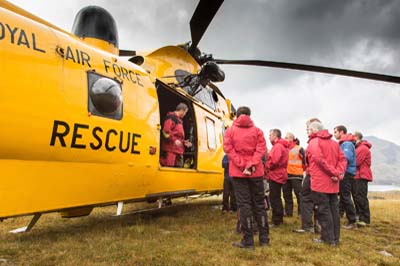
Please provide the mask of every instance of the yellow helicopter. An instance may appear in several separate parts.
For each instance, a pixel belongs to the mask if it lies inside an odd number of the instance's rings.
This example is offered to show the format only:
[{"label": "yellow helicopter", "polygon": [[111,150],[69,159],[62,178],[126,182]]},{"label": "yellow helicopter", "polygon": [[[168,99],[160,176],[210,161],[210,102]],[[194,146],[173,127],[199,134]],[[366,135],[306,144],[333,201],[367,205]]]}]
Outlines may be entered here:
[{"label": "yellow helicopter", "polygon": [[[222,4],[224,0],[200,1],[190,21],[192,41],[186,44],[163,47],[147,53],[119,49],[117,28],[113,17],[103,8],[91,6],[82,9],[76,16],[72,32],[65,31],[6,1],[0,0],[0,70],[1,80],[0,121],[2,125],[0,151],[0,220],[26,215],[33,215],[31,222],[25,227],[14,232],[25,232],[31,230],[43,213],[60,212],[64,218],[89,215],[94,207],[118,204],[117,214],[121,214],[123,203],[139,201],[154,201],[197,194],[217,194],[221,192],[223,179],[221,164],[223,153],[223,134],[226,127],[231,124],[235,114],[233,106],[214,83],[223,81],[225,76],[218,64],[239,64],[294,69],[334,74],[400,83],[399,77],[316,66],[257,60],[231,60],[215,59],[210,55],[201,53],[197,46],[208,26]],[[184,120],[185,134],[194,145],[183,154],[184,167],[164,167],[160,165],[163,120],[168,111],[172,111],[181,101],[189,106],[189,111]]]}]

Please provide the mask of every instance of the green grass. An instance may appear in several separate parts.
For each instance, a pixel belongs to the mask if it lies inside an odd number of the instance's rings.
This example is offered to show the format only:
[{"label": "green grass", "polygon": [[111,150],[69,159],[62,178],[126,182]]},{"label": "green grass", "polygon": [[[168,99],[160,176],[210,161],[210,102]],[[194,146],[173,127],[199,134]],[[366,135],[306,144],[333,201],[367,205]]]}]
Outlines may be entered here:
[{"label": "green grass", "polygon": [[[10,230],[27,225],[31,217],[8,219],[0,223],[0,266],[19,265],[108,265],[260,265],[388,265],[396,266],[400,265],[400,193],[370,194],[385,198],[370,199],[372,218],[371,226],[355,230],[341,230],[341,245],[336,248],[312,243],[312,239],[319,236],[310,234],[304,235],[293,234],[291,230],[300,226],[300,221],[298,217],[285,218],[285,226],[270,229],[271,245],[266,248],[256,247],[255,251],[235,249],[231,246],[232,242],[240,240],[240,236],[234,233],[236,214],[222,214],[219,208],[220,198],[214,197],[198,200],[185,205],[150,213],[125,215],[121,217],[113,217],[116,207],[97,208],[89,217],[63,219],[57,214],[43,215],[31,232],[22,234],[9,234]],[[130,204],[125,207],[126,211],[145,206],[143,204]],[[384,250],[394,255],[392,257],[386,257],[378,253]]]}]

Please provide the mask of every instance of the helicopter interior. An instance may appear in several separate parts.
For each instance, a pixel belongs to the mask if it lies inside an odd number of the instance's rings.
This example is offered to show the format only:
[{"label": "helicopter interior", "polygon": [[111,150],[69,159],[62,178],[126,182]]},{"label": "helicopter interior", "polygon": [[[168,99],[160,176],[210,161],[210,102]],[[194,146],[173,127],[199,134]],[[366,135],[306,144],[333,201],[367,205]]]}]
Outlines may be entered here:
[{"label": "helicopter interior", "polygon": [[[193,107],[191,102],[186,99],[182,96],[168,88],[169,87],[161,82],[157,82],[157,93],[159,101],[160,119],[161,125],[163,125],[165,118],[167,113],[175,110],[176,106],[180,103],[185,103],[189,108],[189,110],[183,119],[183,123],[185,135],[185,139],[188,139],[193,145],[189,148],[185,147],[185,151],[183,155],[183,160],[177,164],[179,168],[180,167],[191,169],[197,169],[197,150],[196,146],[197,140],[196,131],[197,133]],[[162,133],[160,135],[160,144],[164,141]],[[160,157],[165,155],[161,149]]]}]

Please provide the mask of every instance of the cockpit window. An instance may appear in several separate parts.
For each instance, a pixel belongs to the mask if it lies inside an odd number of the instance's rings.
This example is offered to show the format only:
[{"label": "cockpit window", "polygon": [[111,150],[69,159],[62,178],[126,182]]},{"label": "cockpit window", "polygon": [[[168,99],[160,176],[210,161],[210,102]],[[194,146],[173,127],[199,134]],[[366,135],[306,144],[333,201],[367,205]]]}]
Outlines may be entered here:
[{"label": "cockpit window", "polygon": [[194,97],[214,110],[216,109],[216,103],[213,96],[213,92],[211,88],[207,87],[209,86],[203,87],[201,84],[198,92]]},{"label": "cockpit window", "polygon": [[214,110],[216,110],[216,104],[218,100],[218,96],[216,94],[208,85],[204,86],[200,84],[197,76],[194,76],[188,72],[183,70],[176,70],[175,75],[179,85],[189,94],[191,95],[196,99],[205,104]]}]

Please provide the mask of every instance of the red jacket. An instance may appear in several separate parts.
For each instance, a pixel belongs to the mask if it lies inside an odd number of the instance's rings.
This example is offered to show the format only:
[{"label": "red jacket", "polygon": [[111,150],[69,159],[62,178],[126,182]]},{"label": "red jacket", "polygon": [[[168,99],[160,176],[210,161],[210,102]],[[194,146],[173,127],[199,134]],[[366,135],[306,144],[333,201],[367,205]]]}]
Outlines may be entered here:
[{"label": "red jacket", "polygon": [[[166,116],[166,118],[164,122],[162,132],[163,136],[162,149],[163,151],[172,152],[178,154],[183,154],[184,152],[184,148],[183,144],[184,138],[184,131],[182,119],[173,112],[168,112]],[[177,146],[175,143],[176,140],[180,140],[182,144],[183,145]]]},{"label": "red jacket", "polygon": [[347,165],[347,160],[342,151],[338,143],[331,139],[332,135],[326,130],[320,131],[310,135],[306,152],[306,156],[308,160],[308,170],[311,177],[311,190],[314,191],[324,193],[339,193],[339,182],[331,180],[331,177],[343,178],[341,175],[345,173]]},{"label": "red jacket", "polygon": [[[266,151],[266,142],[262,130],[254,126],[254,124],[248,115],[240,115],[233,123],[231,127],[226,130],[224,137],[224,150],[228,157],[230,162],[229,167],[229,175],[233,177],[251,178],[258,177],[262,177],[264,174],[264,169],[262,161],[262,158]],[[253,166],[255,167],[255,171],[249,176],[242,173],[244,170]]]},{"label": "red jacket", "polygon": [[287,169],[288,163],[289,150],[288,148],[289,144],[286,139],[279,138],[274,141],[273,146],[271,150],[268,154],[267,162],[266,165],[268,177],[266,178],[276,182],[282,184],[286,183],[288,179]]},{"label": "red jacket", "polygon": [[356,174],[354,178],[357,179],[363,179],[367,180],[371,182],[373,178],[372,176],[371,165],[371,152],[370,150],[372,146],[372,144],[367,141],[363,140],[356,144]]},{"label": "red jacket", "polygon": [[339,144],[342,144],[343,142],[348,141],[355,143],[356,141],[356,139],[354,135],[350,134],[346,134],[342,135],[339,141]]}]

